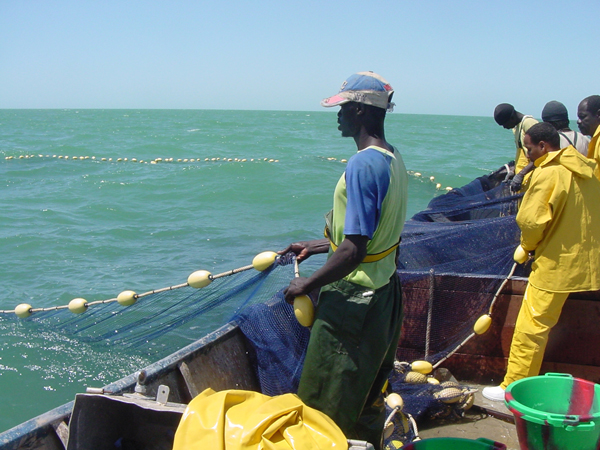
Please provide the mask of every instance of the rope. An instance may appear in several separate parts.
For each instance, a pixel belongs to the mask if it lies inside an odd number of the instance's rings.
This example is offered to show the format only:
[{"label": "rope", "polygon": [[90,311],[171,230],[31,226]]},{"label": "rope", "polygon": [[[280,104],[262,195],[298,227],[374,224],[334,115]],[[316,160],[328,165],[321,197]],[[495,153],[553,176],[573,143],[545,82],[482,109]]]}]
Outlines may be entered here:
[{"label": "rope", "polygon": [[[497,290],[494,296],[489,308],[488,313],[491,316],[494,305],[498,298],[500,293],[503,289],[509,280],[511,279],[518,264],[515,262],[512,267],[507,277],[503,281],[500,286]],[[473,332],[466,338],[456,347],[439,361],[433,365],[434,370],[436,368],[454,354],[472,338],[477,334]]]},{"label": "rope", "polygon": [[[119,297],[89,302],[83,299],[73,299],[70,304],[64,305],[40,308],[33,308],[27,304],[18,305],[14,310],[0,310],[0,314],[16,314],[23,318],[28,316],[33,313],[54,311],[68,309],[75,313],[80,313],[85,311],[91,306],[110,303],[119,301]],[[128,293],[128,298],[135,299],[130,303],[123,303],[124,306],[128,306],[141,298],[151,295],[174,290],[190,286],[189,282],[157,289],[138,294],[132,291],[124,291],[122,294]],[[254,261],[253,264],[234,269],[215,275],[205,272],[207,276],[208,284],[214,280],[219,278],[231,276],[254,268],[260,271],[265,270],[264,266],[258,267]],[[256,256],[255,260],[263,255],[263,265],[265,254],[268,261],[266,264],[272,265],[278,257],[272,252],[264,252]],[[76,301],[79,301],[76,306],[71,303]]]}]

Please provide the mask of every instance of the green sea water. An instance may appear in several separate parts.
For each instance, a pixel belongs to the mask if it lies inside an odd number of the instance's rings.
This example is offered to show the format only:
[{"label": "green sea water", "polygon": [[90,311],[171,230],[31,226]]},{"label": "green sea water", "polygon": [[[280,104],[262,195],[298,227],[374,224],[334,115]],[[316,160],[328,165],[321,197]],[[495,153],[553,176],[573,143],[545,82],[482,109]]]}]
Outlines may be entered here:
[{"label": "green sea water", "polygon": [[[77,296],[91,300],[111,298],[126,288],[140,292],[185,282],[190,273],[201,268],[217,273],[249,264],[255,255],[265,250],[278,250],[295,240],[321,238],[324,213],[331,208],[331,194],[348,158],[355,152],[354,141],[340,137],[334,112],[311,112],[176,110],[0,110],[0,249],[2,257],[0,276],[0,310],[12,310],[20,302],[39,307],[64,305]],[[52,331],[36,331],[5,315],[0,315],[0,432],[71,399],[88,386],[102,386],[153,362],[150,355],[132,354],[115,346],[104,352]],[[386,138],[400,150],[410,174],[408,216],[424,208],[434,196],[444,194],[446,187],[459,187],[515,158],[512,134],[497,126],[491,117],[410,115],[393,113],[386,120]],[[304,275],[323,262],[318,258],[301,265]]]}]

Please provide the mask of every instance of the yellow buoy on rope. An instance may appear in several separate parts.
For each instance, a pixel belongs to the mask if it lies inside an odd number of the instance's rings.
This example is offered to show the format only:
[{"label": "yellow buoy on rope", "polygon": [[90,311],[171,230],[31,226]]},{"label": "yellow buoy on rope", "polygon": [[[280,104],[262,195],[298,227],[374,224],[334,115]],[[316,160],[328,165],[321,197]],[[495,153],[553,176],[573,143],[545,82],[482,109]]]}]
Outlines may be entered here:
[{"label": "yellow buoy on rope", "polygon": [[266,251],[261,253],[260,253],[253,258],[252,264],[253,268],[259,271],[263,271],[272,266],[278,256],[276,252],[270,251]]},{"label": "yellow buoy on rope", "polygon": [[478,335],[485,334],[483,333],[487,332],[492,322],[492,318],[489,314],[485,314],[478,318],[478,319],[475,323],[473,328],[475,333]]},{"label": "yellow buoy on rope", "polygon": [[520,264],[522,264],[528,260],[529,256],[528,252],[525,251],[521,245],[520,245],[515,249],[513,257],[514,261]]},{"label": "yellow buoy on rope", "polygon": [[311,299],[306,295],[303,295],[295,297],[293,304],[294,311],[296,318],[301,325],[305,327],[311,327],[314,321],[314,307]]},{"label": "yellow buoy on rope", "polygon": [[88,307],[88,303],[85,299],[81,298],[75,298],[69,302],[68,308],[72,313],[76,314],[80,314],[84,313],[87,309]]},{"label": "yellow buoy on rope", "polygon": [[31,309],[32,311],[32,306],[28,304],[24,303],[22,303],[17,306],[14,311],[18,318],[25,318],[29,317],[32,314]]},{"label": "yellow buoy on rope", "polygon": [[131,290],[126,290],[122,292],[117,296],[117,301],[120,305],[125,306],[129,306],[135,304],[137,300],[137,293]]},{"label": "yellow buoy on rope", "polygon": [[396,393],[392,393],[387,396],[385,401],[388,407],[392,409],[394,409],[398,408],[399,411],[401,411],[404,405],[404,404],[402,397],[398,394]]},{"label": "yellow buoy on rope", "polygon": [[212,277],[211,273],[205,270],[199,270],[192,273],[188,278],[187,282],[191,287],[199,289],[204,287],[208,285],[212,282]]}]

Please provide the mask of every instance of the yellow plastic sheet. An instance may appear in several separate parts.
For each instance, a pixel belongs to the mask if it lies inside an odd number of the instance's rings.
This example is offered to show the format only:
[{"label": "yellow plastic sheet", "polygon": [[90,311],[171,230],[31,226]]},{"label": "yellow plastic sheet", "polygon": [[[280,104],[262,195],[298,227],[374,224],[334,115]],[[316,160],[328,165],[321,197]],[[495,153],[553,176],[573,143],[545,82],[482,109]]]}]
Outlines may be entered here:
[{"label": "yellow plastic sheet", "polygon": [[216,392],[211,389],[207,389],[191,401],[184,413],[176,433],[173,450],[219,449],[238,450],[339,449],[347,450],[348,446],[345,436],[336,424],[326,415],[303,404],[297,396],[292,394],[271,397],[255,392],[239,390],[231,390]]}]

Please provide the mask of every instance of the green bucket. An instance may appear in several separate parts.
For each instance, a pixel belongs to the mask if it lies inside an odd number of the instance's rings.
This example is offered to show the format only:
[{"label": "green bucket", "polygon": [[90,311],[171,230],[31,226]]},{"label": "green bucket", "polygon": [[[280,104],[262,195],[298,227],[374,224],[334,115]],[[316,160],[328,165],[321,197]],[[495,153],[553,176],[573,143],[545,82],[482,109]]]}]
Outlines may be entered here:
[{"label": "green bucket", "polygon": [[544,376],[539,376],[521,379],[510,384],[505,391],[505,403],[514,416],[521,450],[595,450],[599,448],[600,440],[600,385],[565,374],[549,373]]},{"label": "green bucket", "polygon": [[476,440],[472,440],[460,438],[432,438],[424,440],[415,441],[402,448],[402,450],[506,450],[506,445],[484,438],[480,438]]}]

